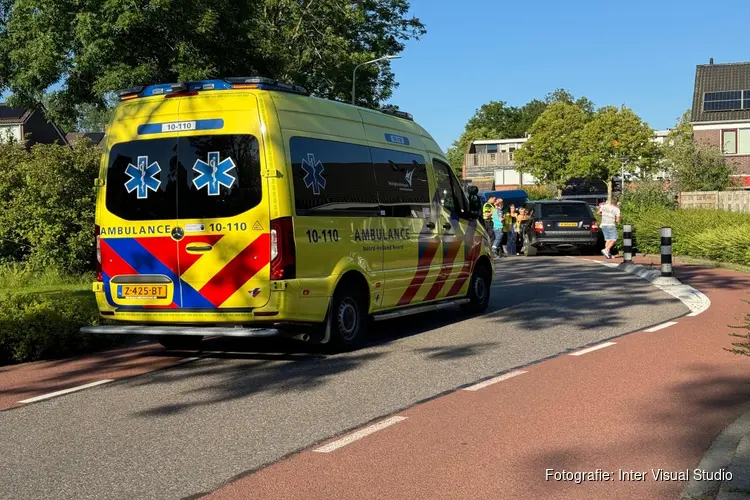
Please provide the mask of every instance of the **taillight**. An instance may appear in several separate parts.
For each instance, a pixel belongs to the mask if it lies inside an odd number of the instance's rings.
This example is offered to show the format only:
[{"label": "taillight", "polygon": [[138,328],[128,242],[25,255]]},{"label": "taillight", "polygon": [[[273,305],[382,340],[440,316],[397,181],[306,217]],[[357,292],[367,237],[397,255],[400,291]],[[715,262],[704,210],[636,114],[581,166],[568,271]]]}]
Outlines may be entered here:
[{"label": "taillight", "polygon": [[591,224],[591,232],[597,232],[598,230],[598,224],[597,220],[593,220]]},{"label": "taillight", "polygon": [[271,229],[270,235],[271,241],[271,265],[270,280],[294,279],[296,275],[296,256],[293,225],[291,217],[284,217],[272,220],[270,225]]},{"label": "taillight", "polygon": [[100,227],[97,225],[95,225],[95,235],[96,257],[96,261],[97,259],[96,265],[97,281],[103,281],[102,270],[102,258],[101,254],[100,233]]},{"label": "taillight", "polygon": [[544,225],[543,221],[535,221],[534,226],[534,231],[537,232],[543,232],[544,230]]}]

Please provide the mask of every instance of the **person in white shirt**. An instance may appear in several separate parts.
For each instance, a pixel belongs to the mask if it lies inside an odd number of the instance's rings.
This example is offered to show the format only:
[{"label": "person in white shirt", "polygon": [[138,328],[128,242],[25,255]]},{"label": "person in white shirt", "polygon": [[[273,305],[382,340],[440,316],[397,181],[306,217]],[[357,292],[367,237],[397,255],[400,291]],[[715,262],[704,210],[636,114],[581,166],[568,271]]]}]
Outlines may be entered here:
[{"label": "person in white shirt", "polygon": [[617,240],[618,234],[616,224],[620,222],[621,217],[620,208],[616,205],[614,200],[610,199],[604,204],[600,205],[598,212],[602,217],[600,226],[605,240],[605,248],[600,252],[608,259],[612,259],[611,250]]}]

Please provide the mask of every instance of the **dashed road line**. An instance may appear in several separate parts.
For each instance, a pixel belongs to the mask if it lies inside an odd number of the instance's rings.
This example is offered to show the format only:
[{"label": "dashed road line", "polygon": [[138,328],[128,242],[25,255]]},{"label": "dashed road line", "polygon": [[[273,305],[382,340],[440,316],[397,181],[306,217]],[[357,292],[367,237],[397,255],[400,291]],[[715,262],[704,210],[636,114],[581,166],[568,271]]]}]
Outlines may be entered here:
[{"label": "dashed road line", "polygon": [[673,321],[669,321],[653,327],[644,330],[644,332],[648,332],[650,333],[658,331],[663,329],[677,324],[677,322]]},{"label": "dashed road line", "polygon": [[491,385],[517,376],[528,372],[524,371],[516,370],[484,381],[468,387],[462,389],[468,391],[476,391]]},{"label": "dashed road line", "polygon": [[18,403],[26,404],[40,401],[75,392],[83,390],[104,384],[115,381],[113,379],[105,379],[75,387],[50,393],[45,394],[20,401]]},{"label": "dashed road line", "polygon": [[572,356],[578,356],[592,352],[603,348],[611,346],[616,344],[616,342],[607,342],[600,344],[584,349],[571,353],[569,354]]},{"label": "dashed road line", "polygon": [[359,430],[342,438],[314,450],[314,452],[323,453],[329,453],[378,431],[393,425],[406,419],[408,417],[398,416],[394,416]]}]

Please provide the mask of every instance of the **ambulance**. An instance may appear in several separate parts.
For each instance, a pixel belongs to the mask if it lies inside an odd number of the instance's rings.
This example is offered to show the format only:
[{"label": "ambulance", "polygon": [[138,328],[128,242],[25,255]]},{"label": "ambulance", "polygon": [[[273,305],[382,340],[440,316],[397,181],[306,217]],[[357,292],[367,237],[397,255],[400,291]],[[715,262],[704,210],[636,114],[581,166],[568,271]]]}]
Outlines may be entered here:
[{"label": "ambulance", "polygon": [[264,78],[233,78],[140,87],[119,91],[119,103],[107,131],[106,146],[98,179],[95,229],[98,267],[97,280],[92,286],[105,324],[83,329],[96,334],[153,334],[168,349],[196,348],[202,337],[220,335],[244,337],[282,335],[324,343],[346,350],[361,345],[370,323],[458,305],[468,314],[483,312],[488,306],[494,269],[487,235],[479,219],[480,203],[475,191],[467,197],[435,140],[406,113],[391,108],[374,110],[310,96],[304,88]]}]

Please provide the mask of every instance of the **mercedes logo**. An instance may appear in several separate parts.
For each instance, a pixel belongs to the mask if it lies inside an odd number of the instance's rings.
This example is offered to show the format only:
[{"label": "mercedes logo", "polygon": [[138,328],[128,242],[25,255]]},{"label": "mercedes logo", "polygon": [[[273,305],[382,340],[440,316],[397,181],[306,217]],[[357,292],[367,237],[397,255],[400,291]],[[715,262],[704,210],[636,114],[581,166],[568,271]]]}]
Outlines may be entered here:
[{"label": "mercedes logo", "polygon": [[174,227],[171,232],[171,236],[174,240],[178,241],[182,239],[184,236],[184,230],[180,227]]}]

